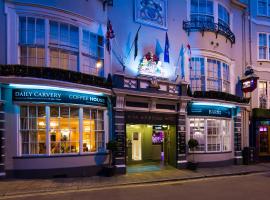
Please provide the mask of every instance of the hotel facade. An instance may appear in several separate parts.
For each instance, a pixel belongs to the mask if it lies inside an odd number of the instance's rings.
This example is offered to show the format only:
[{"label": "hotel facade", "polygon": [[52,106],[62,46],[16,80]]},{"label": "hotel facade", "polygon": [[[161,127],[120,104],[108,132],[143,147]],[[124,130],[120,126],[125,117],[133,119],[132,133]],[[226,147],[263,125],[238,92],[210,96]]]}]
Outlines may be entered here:
[{"label": "hotel facade", "polygon": [[[242,149],[249,146],[249,119],[250,107],[249,100],[241,96],[240,80],[248,63],[246,59],[247,45],[247,5],[241,2],[232,0],[186,0],[182,1],[172,0],[128,1],[124,0],[112,1],[85,0],[75,1],[40,1],[0,0],[0,31],[5,34],[0,34],[0,58],[1,108],[0,115],[0,175],[8,177],[44,177],[87,176],[101,174],[104,166],[108,165],[108,152],[105,144],[113,138],[118,142],[118,148],[114,155],[114,163],[119,173],[128,173],[130,168],[142,165],[170,166],[181,169],[185,168],[192,157],[199,163],[199,167],[212,166],[223,166],[242,163]],[[189,149],[187,144],[190,138],[196,139],[200,145],[195,149]],[[111,27],[107,25],[110,18]]]}]

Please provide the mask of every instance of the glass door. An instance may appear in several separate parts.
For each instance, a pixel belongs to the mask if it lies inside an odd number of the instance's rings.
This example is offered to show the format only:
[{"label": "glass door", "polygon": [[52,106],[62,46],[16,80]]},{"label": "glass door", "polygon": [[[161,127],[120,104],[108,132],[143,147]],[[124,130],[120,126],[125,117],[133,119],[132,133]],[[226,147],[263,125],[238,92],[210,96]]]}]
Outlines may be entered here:
[{"label": "glass door", "polygon": [[269,150],[269,140],[270,142],[269,136],[270,136],[268,131],[268,127],[266,126],[261,126],[259,129],[259,154],[262,155],[268,155],[270,153]]}]

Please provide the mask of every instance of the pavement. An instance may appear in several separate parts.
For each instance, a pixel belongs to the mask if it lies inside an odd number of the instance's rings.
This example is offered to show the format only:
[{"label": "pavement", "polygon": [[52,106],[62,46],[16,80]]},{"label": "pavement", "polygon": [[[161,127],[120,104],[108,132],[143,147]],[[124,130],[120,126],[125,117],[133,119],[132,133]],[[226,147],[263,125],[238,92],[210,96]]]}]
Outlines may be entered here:
[{"label": "pavement", "polygon": [[214,177],[232,176],[252,174],[253,173],[270,172],[270,163],[258,163],[260,164],[248,165],[235,165],[223,167],[213,168],[200,168],[195,171],[185,170],[179,170],[174,168],[170,168],[159,171],[155,171],[136,173],[129,173],[125,175],[121,175],[110,177],[103,177],[99,176],[89,177],[67,178],[41,179],[6,179],[0,180],[0,199],[5,198],[10,198],[22,195],[55,192],[60,191],[94,189],[96,188],[99,189],[111,187],[120,186],[136,185],[157,183],[168,182],[192,180],[209,178]]}]

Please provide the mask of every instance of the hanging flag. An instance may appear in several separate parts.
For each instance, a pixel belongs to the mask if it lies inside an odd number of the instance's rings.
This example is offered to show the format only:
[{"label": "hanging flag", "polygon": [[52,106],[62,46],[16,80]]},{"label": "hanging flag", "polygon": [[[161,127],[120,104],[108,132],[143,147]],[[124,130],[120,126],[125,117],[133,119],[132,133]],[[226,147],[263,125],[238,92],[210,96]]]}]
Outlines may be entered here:
[{"label": "hanging flag", "polygon": [[170,62],[169,55],[169,41],[167,32],[166,31],[165,45],[164,58],[164,62],[170,63],[168,62]]},{"label": "hanging flag", "polygon": [[191,62],[191,47],[188,43],[187,45],[187,49],[188,53],[187,51],[189,63],[189,68],[192,69]]},{"label": "hanging flag", "polygon": [[135,47],[134,52],[134,61],[136,59],[138,52],[138,39],[139,33],[141,26],[138,28],[133,44],[134,42],[134,49]]},{"label": "hanging flag", "polygon": [[106,41],[106,47],[108,52],[110,53],[111,49],[111,44],[110,40],[114,38],[115,36],[114,32],[112,28],[112,26],[110,20],[108,20],[107,25]]}]

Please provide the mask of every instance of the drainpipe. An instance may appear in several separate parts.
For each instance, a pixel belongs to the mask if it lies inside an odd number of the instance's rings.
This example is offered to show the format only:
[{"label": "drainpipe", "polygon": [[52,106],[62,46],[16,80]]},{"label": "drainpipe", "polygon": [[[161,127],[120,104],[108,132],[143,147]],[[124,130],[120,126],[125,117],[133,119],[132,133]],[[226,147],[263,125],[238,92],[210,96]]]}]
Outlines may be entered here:
[{"label": "drainpipe", "polygon": [[252,42],[251,39],[251,30],[252,32],[251,25],[252,27],[251,18],[251,0],[249,0],[249,9],[248,13],[249,25],[249,57],[250,55],[249,59],[249,63],[252,67],[253,62],[252,64],[252,57],[251,42]]}]

